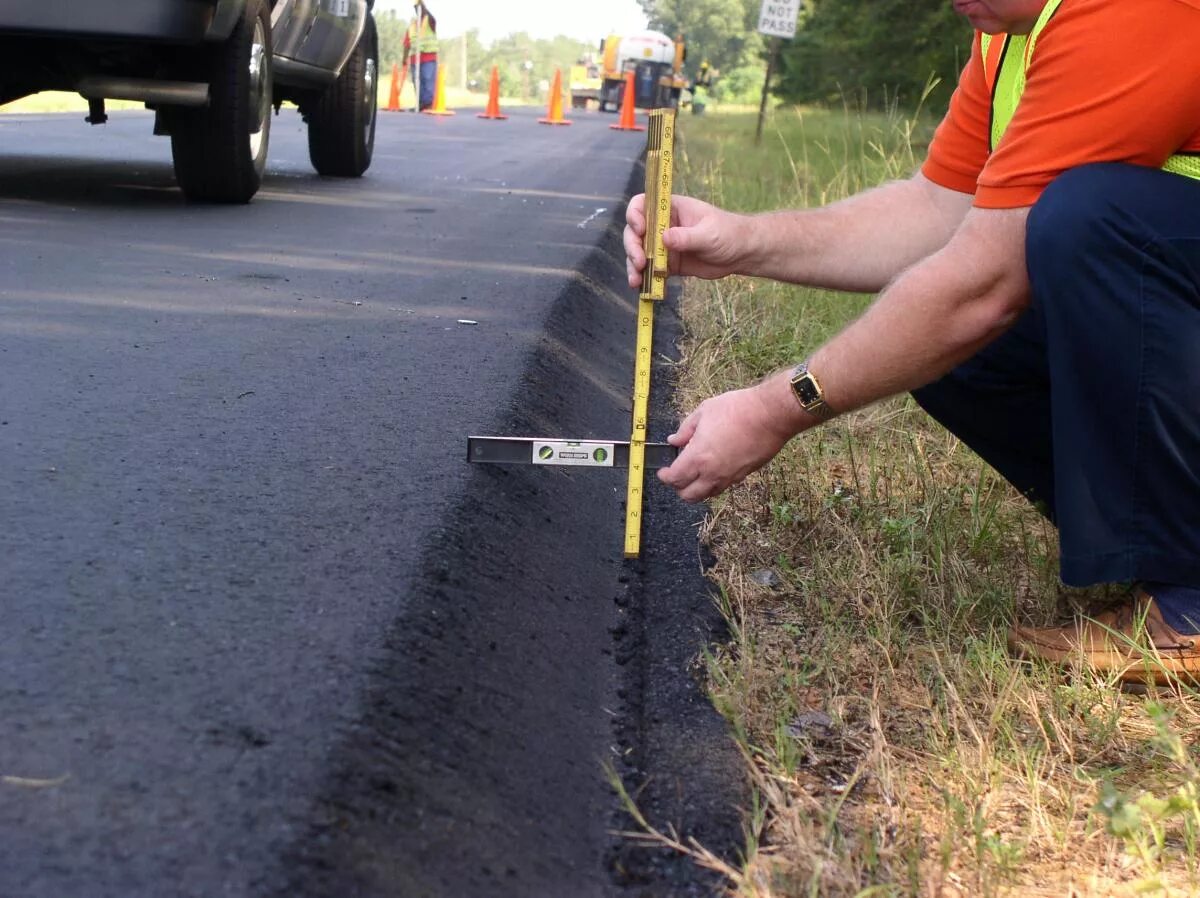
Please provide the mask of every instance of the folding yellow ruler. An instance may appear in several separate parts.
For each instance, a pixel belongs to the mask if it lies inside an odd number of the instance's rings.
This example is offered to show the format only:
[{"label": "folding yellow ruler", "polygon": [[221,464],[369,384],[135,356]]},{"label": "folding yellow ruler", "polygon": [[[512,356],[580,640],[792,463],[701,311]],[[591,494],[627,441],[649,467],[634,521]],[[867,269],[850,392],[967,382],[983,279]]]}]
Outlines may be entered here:
[{"label": "folding yellow ruler", "polygon": [[628,559],[639,556],[643,515],[645,470],[669,466],[679,451],[668,444],[647,442],[652,353],[654,306],[665,297],[669,258],[661,238],[670,220],[675,110],[659,109],[650,111],[646,164],[645,209],[647,224],[644,247],[648,259],[638,303],[631,440],[627,441],[568,440],[549,438],[493,437],[472,436],[468,438],[468,461],[473,463],[559,465],[591,467],[628,467],[624,554]]},{"label": "folding yellow ruler", "polygon": [[655,110],[651,115],[648,131],[646,168],[645,211],[647,222],[644,246],[647,261],[638,307],[633,402],[633,414],[627,497],[624,555],[631,558],[639,555],[642,522],[645,456],[651,374],[654,304],[665,298],[665,288],[668,275],[668,256],[662,237],[670,221],[673,164],[674,110]]}]

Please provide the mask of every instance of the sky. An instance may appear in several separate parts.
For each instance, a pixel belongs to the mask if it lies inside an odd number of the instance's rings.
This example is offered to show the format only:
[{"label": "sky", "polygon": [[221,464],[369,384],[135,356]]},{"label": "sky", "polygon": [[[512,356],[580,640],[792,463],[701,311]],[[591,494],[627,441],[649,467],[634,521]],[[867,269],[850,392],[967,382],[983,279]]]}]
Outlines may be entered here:
[{"label": "sky", "polygon": [[[548,38],[561,34],[589,43],[596,43],[608,33],[625,33],[646,28],[646,19],[637,0],[427,0],[429,9],[437,17],[439,36],[443,38],[453,37],[473,28],[478,28],[482,42],[486,44],[514,32],[524,31],[536,38]],[[412,3],[405,0],[377,0],[376,9],[392,9],[411,13]]]}]

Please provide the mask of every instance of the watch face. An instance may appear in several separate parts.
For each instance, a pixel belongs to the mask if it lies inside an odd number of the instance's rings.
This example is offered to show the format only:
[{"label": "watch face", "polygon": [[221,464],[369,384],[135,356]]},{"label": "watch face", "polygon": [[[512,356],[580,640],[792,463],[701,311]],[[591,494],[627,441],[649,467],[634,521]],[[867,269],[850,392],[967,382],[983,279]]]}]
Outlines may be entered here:
[{"label": "watch face", "polygon": [[794,382],[794,388],[802,404],[806,406],[820,401],[821,397],[816,384],[811,376],[807,373]]}]

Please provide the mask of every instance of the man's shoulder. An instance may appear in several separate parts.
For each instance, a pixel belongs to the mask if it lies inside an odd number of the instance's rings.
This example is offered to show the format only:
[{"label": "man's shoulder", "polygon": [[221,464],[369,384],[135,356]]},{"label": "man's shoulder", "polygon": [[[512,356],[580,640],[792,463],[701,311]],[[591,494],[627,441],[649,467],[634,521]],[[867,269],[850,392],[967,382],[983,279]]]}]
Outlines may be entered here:
[{"label": "man's shoulder", "polygon": [[1158,12],[1185,7],[1196,12],[1200,12],[1200,0],[1140,0],[1136,3],[1131,3],[1127,0],[1062,0],[1051,21],[1061,18],[1073,18],[1077,15],[1102,14],[1125,16],[1152,17]]},{"label": "man's shoulder", "polygon": [[1119,8],[1126,12],[1148,16],[1153,16],[1158,11],[1176,9],[1181,6],[1200,13],[1200,0],[1140,0],[1136,3],[1131,4],[1126,0],[1099,0],[1102,6]]},{"label": "man's shoulder", "polygon": [[1045,24],[1045,32],[1039,40],[1060,44],[1067,47],[1128,45],[1131,40],[1140,54],[1144,41],[1168,40],[1175,44],[1182,28],[1188,36],[1200,22],[1200,0],[1066,0],[1062,0],[1051,12]]}]

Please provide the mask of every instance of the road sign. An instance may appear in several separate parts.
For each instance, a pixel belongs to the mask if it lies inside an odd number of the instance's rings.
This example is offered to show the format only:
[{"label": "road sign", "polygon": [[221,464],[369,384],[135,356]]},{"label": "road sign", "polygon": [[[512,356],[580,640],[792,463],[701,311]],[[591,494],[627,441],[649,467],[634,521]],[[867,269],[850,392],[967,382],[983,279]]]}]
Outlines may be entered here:
[{"label": "road sign", "polygon": [[763,0],[757,31],[766,35],[790,39],[795,37],[798,15],[803,6],[802,0]]}]

